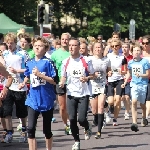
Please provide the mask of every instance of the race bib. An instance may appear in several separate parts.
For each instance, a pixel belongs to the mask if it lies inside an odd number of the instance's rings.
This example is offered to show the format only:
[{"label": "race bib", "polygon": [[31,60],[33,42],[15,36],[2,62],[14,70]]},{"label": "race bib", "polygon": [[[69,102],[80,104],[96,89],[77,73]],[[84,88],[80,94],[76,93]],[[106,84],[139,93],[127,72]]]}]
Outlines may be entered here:
[{"label": "race bib", "polygon": [[12,84],[15,85],[19,85],[20,84],[20,80],[19,77],[13,77],[13,81]]},{"label": "race bib", "polygon": [[100,84],[102,85],[92,86],[92,94],[104,94],[105,89],[105,85],[104,84]]},{"label": "race bib", "polygon": [[[30,77],[31,83],[29,83],[33,86],[31,87],[36,87],[41,85],[45,85],[46,84],[46,80],[41,79],[40,77],[36,76],[33,74],[31,74]],[[41,74],[46,74],[44,73],[43,73]]]},{"label": "race bib", "polygon": [[139,74],[143,74],[143,67],[140,65],[134,65],[132,68],[132,74],[135,75],[138,73]]},{"label": "race bib", "polygon": [[79,68],[72,68],[71,67],[70,72],[71,77],[73,77],[77,78],[83,76],[83,69]]}]

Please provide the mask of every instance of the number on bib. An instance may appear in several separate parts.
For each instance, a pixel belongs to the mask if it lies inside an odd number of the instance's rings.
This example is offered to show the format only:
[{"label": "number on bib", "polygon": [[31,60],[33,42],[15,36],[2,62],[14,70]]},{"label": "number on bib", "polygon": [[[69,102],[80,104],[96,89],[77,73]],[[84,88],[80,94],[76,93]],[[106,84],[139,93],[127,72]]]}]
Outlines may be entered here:
[{"label": "number on bib", "polygon": [[17,85],[19,85],[20,81],[19,83],[19,78],[15,77],[14,76],[12,84]]},{"label": "number on bib", "polygon": [[33,74],[30,75],[31,81],[31,83],[32,87],[36,87],[41,85],[45,85],[46,84],[46,80],[41,79],[40,77],[36,76]]},{"label": "number on bib", "polygon": [[140,74],[142,73],[142,71],[141,67],[134,67],[132,68],[133,74],[139,73],[137,74]]},{"label": "number on bib", "polygon": [[70,75],[73,77],[80,77],[84,74],[83,73],[82,69],[76,68],[72,68],[70,71]]},{"label": "number on bib", "polygon": [[105,86],[103,85],[99,85],[101,86],[96,86],[92,87],[92,94],[101,94],[99,93],[104,94],[105,88]]}]

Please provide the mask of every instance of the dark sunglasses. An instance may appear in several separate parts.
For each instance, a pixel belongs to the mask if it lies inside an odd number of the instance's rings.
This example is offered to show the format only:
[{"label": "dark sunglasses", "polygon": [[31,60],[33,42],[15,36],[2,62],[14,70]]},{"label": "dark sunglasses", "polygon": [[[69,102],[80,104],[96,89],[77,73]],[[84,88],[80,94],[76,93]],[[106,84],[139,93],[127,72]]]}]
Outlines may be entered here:
[{"label": "dark sunglasses", "polygon": [[115,48],[119,46],[120,45],[113,45],[110,47],[114,48],[115,46]]},{"label": "dark sunglasses", "polygon": [[142,45],[148,45],[150,42],[142,42]]}]

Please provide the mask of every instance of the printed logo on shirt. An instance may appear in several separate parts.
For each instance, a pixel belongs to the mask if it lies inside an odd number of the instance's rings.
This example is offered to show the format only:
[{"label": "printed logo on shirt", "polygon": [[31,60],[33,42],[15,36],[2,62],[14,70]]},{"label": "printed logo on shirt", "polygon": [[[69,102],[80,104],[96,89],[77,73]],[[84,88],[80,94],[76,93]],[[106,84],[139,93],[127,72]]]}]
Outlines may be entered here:
[{"label": "printed logo on shirt", "polygon": [[[45,85],[46,84],[46,80],[43,80],[43,79],[39,77],[34,75],[35,74],[30,74],[30,78],[32,87],[36,87],[41,85]],[[45,75],[47,73],[44,72],[40,72]]]}]

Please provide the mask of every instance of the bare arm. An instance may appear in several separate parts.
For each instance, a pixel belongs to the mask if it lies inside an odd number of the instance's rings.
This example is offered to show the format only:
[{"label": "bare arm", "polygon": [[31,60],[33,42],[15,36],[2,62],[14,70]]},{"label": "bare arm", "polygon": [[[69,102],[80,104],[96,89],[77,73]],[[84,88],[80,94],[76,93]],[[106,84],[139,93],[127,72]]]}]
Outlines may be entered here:
[{"label": "bare arm", "polygon": [[126,85],[128,81],[131,76],[131,70],[128,70],[126,76],[126,78],[124,84]]},{"label": "bare arm", "polygon": [[146,70],[146,73],[144,74],[140,74],[139,77],[146,78],[148,78],[150,75],[150,70]]}]

